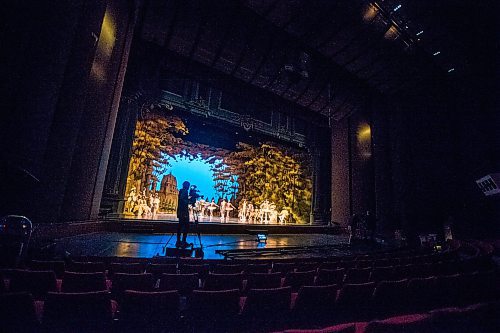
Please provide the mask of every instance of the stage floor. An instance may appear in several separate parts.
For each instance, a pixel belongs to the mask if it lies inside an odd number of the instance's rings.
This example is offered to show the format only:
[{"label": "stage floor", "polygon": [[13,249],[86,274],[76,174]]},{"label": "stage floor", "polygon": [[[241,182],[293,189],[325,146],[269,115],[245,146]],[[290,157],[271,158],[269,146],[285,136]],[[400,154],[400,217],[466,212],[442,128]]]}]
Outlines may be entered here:
[{"label": "stage floor", "polygon": [[[348,245],[348,235],[314,234],[300,234],[286,235],[274,234],[268,235],[267,243],[260,243],[256,241],[256,236],[245,234],[203,234],[201,236],[205,259],[225,259],[215,250],[239,250],[243,249],[252,250],[275,248],[285,249],[292,247],[315,247],[318,252],[325,256],[341,256],[371,252],[375,250],[382,250],[377,246],[366,244]],[[110,256],[148,258],[158,255],[163,256],[163,246],[170,248],[175,246],[176,236],[172,234],[138,234],[111,232],[101,232],[56,239],[56,253],[61,254],[68,253],[72,256]],[[194,243],[195,247],[199,246],[198,237],[190,233],[187,241]],[[286,258],[282,255],[278,255],[274,258]]]},{"label": "stage floor", "polygon": [[[304,225],[306,224],[284,223],[283,224],[277,223],[266,223],[259,220],[253,221],[247,221],[243,222],[237,217],[231,217],[223,219],[219,216],[199,216],[198,219],[200,223],[204,223],[225,224],[230,223],[230,224],[253,225]],[[144,221],[173,222],[177,222],[178,220],[176,214],[171,214],[160,212],[154,216],[140,217],[134,215],[126,214],[118,214],[117,217],[128,220]],[[190,214],[190,221],[194,221],[194,217]]]}]

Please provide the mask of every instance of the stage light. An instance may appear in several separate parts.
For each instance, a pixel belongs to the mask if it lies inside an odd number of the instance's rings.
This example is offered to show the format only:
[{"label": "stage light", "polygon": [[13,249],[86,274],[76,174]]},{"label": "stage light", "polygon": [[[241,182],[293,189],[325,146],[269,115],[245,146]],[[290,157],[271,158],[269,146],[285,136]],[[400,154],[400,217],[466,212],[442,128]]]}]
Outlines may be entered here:
[{"label": "stage light", "polygon": [[403,6],[400,4],[394,8],[393,11],[394,12],[395,12],[401,8]]},{"label": "stage light", "polygon": [[369,4],[365,10],[363,14],[363,20],[367,22],[371,22],[377,15],[379,11],[379,10],[375,5],[371,4]]},{"label": "stage light", "polygon": [[454,68],[450,68],[448,71],[448,73],[450,73],[454,71],[455,69]]},{"label": "stage light", "polygon": [[400,34],[396,26],[395,25],[391,25],[391,26],[386,32],[384,35],[384,38],[394,40],[398,38]]},{"label": "stage light", "polygon": [[421,36],[419,35],[423,34],[424,31],[422,30],[420,31],[415,35],[417,36]]},{"label": "stage light", "polygon": [[432,54],[435,56],[436,56],[440,54],[442,52],[438,51]]}]

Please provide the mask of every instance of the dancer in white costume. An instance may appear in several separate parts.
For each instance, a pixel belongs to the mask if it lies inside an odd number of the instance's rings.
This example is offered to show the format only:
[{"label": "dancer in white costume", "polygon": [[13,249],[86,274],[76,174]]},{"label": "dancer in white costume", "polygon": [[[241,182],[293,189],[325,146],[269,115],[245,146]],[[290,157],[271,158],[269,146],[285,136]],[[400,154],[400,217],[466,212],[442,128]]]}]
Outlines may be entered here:
[{"label": "dancer in white costume", "polygon": [[212,222],[213,214],[214,210],[218,208],[219,207],[215,202],[214,198],[213,197],[207,208],[209,211],[209,221]]},{"label": "dancer in white costume", "polygon": [[136,188],[134,187],[132,187],[129,193],[127,198],[125,211],[128,212],[133,212],[137,199]]},{"label": "dancer in white costume", "polygon": [[282,209],[280,213],[279,215],[278,213],[279,223],[282,224],[286,224],[286,220],[289,214],[288,210],[284,209]]},{"label": "dancer in white costume", "polygon": [[269,205],[269,201],[267,200],[263,200],[265,201],[260,204],[260,223],[263,224],[269,224],[269,212],[270,214]]},{"label": "dancer in white costume", "polygon": [[226,204],[225,209],[226,213],[226,217],[225,221],[228,222],[230,217],[231,216],[229,216],[232,210],[236,209],[233,204],[229,201]]},{"label": "dancer in white costume", "polygon": [[160,201],[159,194],[157,193],[155,193],[152,200],[152,204],[151,208],[152,218],[155,219],[157,215],[159,209]]},{"label": "dancer in white costume", "polygon": [[244,199],[240,202],[240,206],[238,215],[240,222],[245,223],[246,223],[247,219],[247,203],[246,199]]},{"label": "dancer in white costume", "polygon": [[220,214],[221,223],[223,223],[225,222],[226,208],[227,202],[224,198],[220,204]]},{"label": "dancer in white costume", "polygon": [[252,203],[250,201],[247,205],[246,210],[246,219],[248,223],[253,223],[254,221],[254,208]]}]

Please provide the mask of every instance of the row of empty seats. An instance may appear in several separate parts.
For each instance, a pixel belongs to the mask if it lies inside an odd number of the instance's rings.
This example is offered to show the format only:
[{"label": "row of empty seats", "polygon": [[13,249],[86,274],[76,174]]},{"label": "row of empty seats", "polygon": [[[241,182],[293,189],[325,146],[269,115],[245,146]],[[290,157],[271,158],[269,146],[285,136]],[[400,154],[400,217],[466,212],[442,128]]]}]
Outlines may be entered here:
[{"label": "row of empty seats", "polygon": [[[1,295],[4,306],[3,312],[10,313],[16,297],[30,297],[34,308],[38,304],[39,312],[38,318],[44,318],[52,314],[68,318],[76,315],[66,313],[75,309],[88,315],[88,310],[82,311],[81,307],[86,304],[91,307],[91,300],[107,304],[105,312],[113,314],[117,308],[123,314],[122,309],[130,307],[131,302],[138,302],[152,311],[156,304],[169,303],[161,306],[167,310],[161,315],[177,325],[181,323],[181,314],[197,325],[203,325],[210,323],[218,328],[231,327],[237,322],[244,325],[279,327],[286,323],[308,327],[314,325],[358,319],[363,320],[427,309],[438,306],[461,305],[484,301],[493,301],[499,298],[498,278],[493,271],[474,274],[412,279],[408,280],[373,282],[358,284],[331,285],[321,286],[305,285],[298,289],[298,293],[294,293],[292,286],[269,288],[250,288],[244,295],[239,288],[219,290],[196,290],[197,277],[189,282],[183,274],[164,274],[160,280],[161,290],[152,291],[152,274],[130,274],[116,273],[111,293],[107,291],[84,293],[49,292],[34,302],[30,293],[5,293]],[[132,280],[119,280],[122,276]],[[94,319],[100,321],[102,313]],[[41,310],[49,308],[47,314]],[[106,314],[106,319],[114,316]],[[74,273],[78,274],[96,274],[94,273]],[[261,280],[267,285],[268,280]],[[45,319],[50,324],[52,319]],[[125,321],[130,320],[127,314]],[[100,304],[97,309],[104,307]]]}]

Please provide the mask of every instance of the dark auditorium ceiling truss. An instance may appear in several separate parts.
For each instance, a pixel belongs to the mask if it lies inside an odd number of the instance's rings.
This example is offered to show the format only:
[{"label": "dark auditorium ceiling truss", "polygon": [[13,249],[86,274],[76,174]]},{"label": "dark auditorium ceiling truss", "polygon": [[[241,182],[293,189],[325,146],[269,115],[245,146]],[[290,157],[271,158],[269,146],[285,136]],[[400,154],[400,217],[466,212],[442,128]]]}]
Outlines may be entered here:
[{"label": "dark auditorium ceiling truss", "polygon": [[241,0],[228,1],[203,0],[169,0],[165,1],[146,1],[141,33],[143,39],[156,43],[165,49],[271,92],[314,112],[340,119],[363,107],[371,91],[377,91],[389,95],[405,90],[413,89],[427,77],[456,75],[463,60],[451,57],[453,45],[445,45],[446,36],[430,26],[439,24],[432,19],[432,7],[428,1],[412,0],[401,3],[390,0],[371,2],[359,0]]}]

